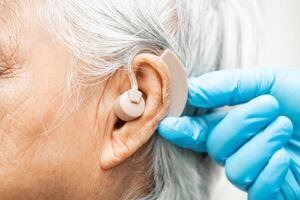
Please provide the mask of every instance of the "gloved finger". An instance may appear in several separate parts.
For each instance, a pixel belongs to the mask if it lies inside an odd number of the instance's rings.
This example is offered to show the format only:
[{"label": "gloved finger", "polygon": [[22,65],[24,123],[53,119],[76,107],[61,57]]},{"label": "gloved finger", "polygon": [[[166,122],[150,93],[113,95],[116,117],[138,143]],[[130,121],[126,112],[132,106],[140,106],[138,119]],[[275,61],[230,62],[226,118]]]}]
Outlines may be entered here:
[{"label": "gloved finger", "polygon": [[260,133],[255,136],[244,145],[236,152],[230,157],[226,160],[225,167],[225,171],[228,179],[235,185],[239,188],[243,190],[247,190],[248,186],[253,183],[257,176],[267,163],[273,154],[287,143],[291,137],[293,133],[293,126],[291,121],[286,117],[280,116],[271,124],[264,130]]},{"label": "gloved finger", "polygon": [[291,170],[298,184],[299,186],[300,184],[300,167],[296,162],[292,161],[291,166]]},{"label": "gloved finger", "polygon": [[239,107],[235,109],[230,111],[224,119],[213,129],[211,134],[208,136],[207,145],[208,152],[211,157],[219,164],[223,165],[226,159],[231,155],[246,142],[261,130],[271,123],[278,117],[279,113],[279,104],[275,98],[269,95],[262,95]]},{"label": "gloved finger", "polygon": [[221,120],[226,116],[227,112],[220,112],[218,113],[213,113],[201,116],[202,117],[192,117],[186,116],[178,118],[171,117],[163,119],[157,129],[158,133],[164,138],[174,144],[180,147],[190,149],[197,152],[206,152],[206,142],[208,135],[211,131],[219,122]]},{"label": "gloved finger", "polygon": [[248,199],[251,200],[255,200],[260,199],[264,200],[275,199],[273,200],[281,199],[285,199],[281,192],[282,185],[284,181],[290,165],[290,158],[287,153],[284,149],[280,149],[275,153],[269,161],[265,168],[260,173],[255,181],[251,186],[248,191]]},{"label": "gloved finger", "polygon": [[282,185],[281,192],[286,199],[291,200],[299,200],[300,198],[300,186],[296,179],[295,175],[294,174],[291,169],[293,160],[291,160],[290,168],[287,173],[285,179],[285,180]]},{"label": "gloved finger", "polygon": [[256,69],[236,69],[217,71],[206,74],[202,76],[190,79],[189,81],[188,104],[196,107],[209,108],[214,108],[223,106],[228,105],[235,105],[239,104],[244,103],[258,96],[265,94],[269,94],[275,79],[275,74],[272,70],[268,69]]}]

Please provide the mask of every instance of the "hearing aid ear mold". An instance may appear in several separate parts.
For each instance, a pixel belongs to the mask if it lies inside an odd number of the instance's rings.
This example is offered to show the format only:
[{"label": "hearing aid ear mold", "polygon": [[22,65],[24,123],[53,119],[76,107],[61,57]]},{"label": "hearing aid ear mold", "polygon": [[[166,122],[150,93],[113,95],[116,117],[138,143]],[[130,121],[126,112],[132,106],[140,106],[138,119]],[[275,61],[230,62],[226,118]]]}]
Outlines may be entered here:
[{"label": "hearing aid ear mold", "polygon": [[[168,49],[161,54],[162,61],[165,63],[169,70],[171,78],[170,99],[170,103],[167,116],[172,117],[179,117],[182,113],[185,107],[186,101],[187,101],[188,91],[187,75],[184,67],[177,56],[171,51]],[[115,100],[114,105],[114,110],[117,117],[123,121],[131,121],[141,116],[145,109],[145,101],[142,96],[142,92],[138,90],[137,82],[134,73],[132,73],[131,66],[127,66],[129,67],[129,76],[131,84],[131,89],[122,94]]]},{"label": "hearing aid ear mold", "polygon": [[145,109],[145,102],[141,92],[135,89],[131,89],[122,94],[115,100],[114,105],[114,109],[115,113],[118,117],[120,119],[123,121],[131,121],[141,116],[143,113]]}]

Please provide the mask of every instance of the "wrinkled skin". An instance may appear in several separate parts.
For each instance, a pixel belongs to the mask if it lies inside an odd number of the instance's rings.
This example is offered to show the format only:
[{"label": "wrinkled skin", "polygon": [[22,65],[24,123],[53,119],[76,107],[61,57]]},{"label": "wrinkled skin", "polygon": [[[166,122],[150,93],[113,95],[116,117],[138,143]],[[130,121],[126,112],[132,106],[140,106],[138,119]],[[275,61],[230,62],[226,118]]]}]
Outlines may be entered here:
[{"label": "wrinkled skin", "polygon": [[[71,54],[65,48],[58,44],[55,40],[39,23],[30,8],[3,7],[1,11],[0,30],[0,67],[1,71],[0,82],[0,180],[0,199],[96,199],[118,199],[124,190],[122,184],[125,176],[135,177],[128,172],[121,174],[126,168],[126,164],[114,170],[114,172],[101,170],[99,162],[101,142],[97,137],[102,133],[105,127],[98,123],[97,107],[103,91],[103,87],[99,86],[94,96],[89,98],[87,103],[82,105],[66,120],[57,127],[53,129],[59,116],[58,112],[63,100],[63,89],[66,83],[66,74],[71,61]],[[15,12],[20,16],[13,16]],[[127,181],[129,186],[131,181]]]},{"label": "wrinkled skin", "polygon": [[[146,194],[152,189],[146,171],[149,165],[151,156],[143,154],[144,148],[151,147],[149,141],[153,135],[160,119],[165,115],[168,105],[167,97],[169,96],[170,80],[168,69],[162,62],[159,56],[148,54],[141,54],[136,56],[132,64],[137,76],[140,91],[144,92],[146,103],[146,107],[142,116],[133,121],[120,124],[113,110],[113,103],[118,96],[130,89],[130,83],[126,70],[119,70],[97,85],[87,86],[83,89],[79,87],[75,96],[64,96],[73,56],[70,47],[63,46],[59,41],[37,17],[35,8],[43,1],[20,0],[0,1],[0,129],[0,199],[10,200],[61,199],[67,200],[86,199],[129,199],[128,192],[133,197]],[[74,64],[80,65],[80,61]],[[79,98],[81,103],[77,105]],[[144,156],[136,159],[140,155]]]}]

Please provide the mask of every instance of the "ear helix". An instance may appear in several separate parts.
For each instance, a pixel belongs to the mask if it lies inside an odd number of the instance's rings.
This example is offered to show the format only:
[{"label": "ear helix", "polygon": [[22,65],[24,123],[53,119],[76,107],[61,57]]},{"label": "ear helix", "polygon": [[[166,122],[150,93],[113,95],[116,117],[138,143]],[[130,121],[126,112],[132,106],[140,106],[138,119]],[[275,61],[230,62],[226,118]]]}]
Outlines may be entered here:
[{"label": "ear helix", "polygon": [[[187,100],[188,92],[188,84],[186,71],[184,67],[177,56],[170,50],[166,49],[160,56],[162,60],[168,68],[170,72],[171,80],[171,86],[170,105],[168,111],[168,116],[179,117],[182,113],[184,109]],[[128,63],[128,74],[130,81],[131,85],[131,89],[127,91],[122,94],[115,100],[114,105],[114,111],[118,118],[124,121],[130,121],[135,119],[139,117],[144,113],[145,107],[145,101],[142,92],[138,90],[138,86],[137,82],[136,77],[131,67],[132,66],[133,56]],[[134,56],[138,53],[142,51],[150,51],[158,56],[158,53],[151,49],[143,49],[133,54]]]}]

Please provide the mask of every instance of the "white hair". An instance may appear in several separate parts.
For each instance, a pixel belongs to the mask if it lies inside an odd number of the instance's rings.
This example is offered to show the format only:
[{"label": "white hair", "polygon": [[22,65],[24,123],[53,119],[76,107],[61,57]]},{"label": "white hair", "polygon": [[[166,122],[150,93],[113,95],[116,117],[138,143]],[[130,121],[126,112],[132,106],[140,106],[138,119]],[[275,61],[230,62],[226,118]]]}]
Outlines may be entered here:
[{"label": "white hair", "polygon": [[[204,73],[226,67],[235,67],[252,66],[257,59],[258,29],[258,10],[255,0],[242,0],[47,0],[42,13],[43,19],[48,19],[46,25],[57,37],[74,55],[74,60],[81,65],[74,65],[70,74],[70,80],[75,80],[71,84],[77,84],[85,86],[97,83],[104,77],[113,73],[121,67],[127,64],[128,60],[137,49],[149,48],[159,51],[168,48],[175,52],[187,68],[189,77],[198,76]],[[142,196],[127,195],[124,199],[159,200],[188,199],[208,199],[213,166],[205,154],[199,155],[187,150],[177,148],[157,135],[152,138],[150,153],[152,157],[151,166],[148,173],[152,175],[152,191]],[[184,114],[199,115],[204,111],[188,108]]]}]

